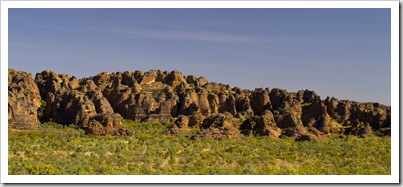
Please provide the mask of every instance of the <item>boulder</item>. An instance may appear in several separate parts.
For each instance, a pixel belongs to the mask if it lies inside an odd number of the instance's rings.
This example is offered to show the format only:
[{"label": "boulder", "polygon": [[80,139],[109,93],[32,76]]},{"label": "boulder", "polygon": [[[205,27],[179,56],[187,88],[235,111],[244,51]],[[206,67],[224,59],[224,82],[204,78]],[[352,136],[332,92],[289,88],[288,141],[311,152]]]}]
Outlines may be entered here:
[{"label": "boulder", "polygon": [[227,113],[222,114],[212,115],[211,116],[203,120],[203,122],[201,126],[201,132],[196,135],[198,137],[206,137],[220,140],[224,138],[232,138],[239,137],[241,133],[240,134],[239,128],[241,124],[240,122],[235,121],[231,114]]},{"label": "boulder", "polygon": [[302,136],[300,135],[304,135],[308,134],[308,132],[306,128],[299,126],[295,126],[297,127],[290,127],[282,129],[282,135],[295,138]]},{"label": "boulder", "polygon": [[197,77],[194,75],[188,75],[186,78],[186,83],[189,84],[195,84],[197,80]]},{"label": "boulder", "polygon": [[227,112],[235,116],[237,112],[236,109],[236,103],[235,98],[233,95],[229,95],[224,92],[219,92],[218,95],[218,111],[219,113],[223,113]]},{"label": "boulder", "polygon": [[245,117],[250,117],[254,115],[254,113],[252,108],[250,104],[250,100],[248,96],[243,95],[239,94],[236,94],[235,98],[236,104],[235,102],[236,110],[238,115],[241,115]]},{"label": "boulder", "polygon": [[219,110],[219,99],[217,95],[213,93],[209,93],[207,97],[209,103],[210,109],[210,113],[213,114],[218,114]]},{"label": "boulder", "polygon": [[203,77],[199,77],[194,83],[196,87],[201,87],[207,84],[208,82],[208,81],[205,77],[201,76]]},{"label": "boulder", "polygon": [[107,135],[124,136],[132,136],[133,132],[123,127],[121,121],[121,117],[119,114],[115,113],[113,114],[101,114],[94,116],[90,119],[88,124],[83,126],[83,128],[87,134],[89,134],[101,136]]},{"label": "boulder", "polygon": [[332,98],[328,97],[327,97],[324,102],[324,106],[325,105],[327,109],[327,113],[331,116],[335,116],[336,115],[336,111],[338,104],[338,100],[333,97]]},{"label": "boulder", "polygon": [[270,91],[269,96],[272,110],[279,110],[281,106],[284,106],[284,102],[287,102],[293,99],[294,98],[290,97],[290,93],[286,92],[288,91],[286,90],[275,88],[274,88]]},{"label": "boulder", "polygon": [[145,73],[144,74],[140,83],[141,84],[150,84],[154,82],[155,82],[155,81],[157,77],[157,71],[155,70],[151,70]]},{"label": "boulder", "polygon": [[79,82],[77,78],[73,76],[70,78],[69,77],[69,81],[68,85],[70,89],[70,90],[74,90],[78,89],[80,85],[79,86]]},{"label": "boulder", "polygon": [[103,72],[101,73],[100,73],[93,77],[92,79],[97,86],[102,90],[105,89],[108,84],[110,80],[110,74],[107,72]]},{"label": "boulder", "polygon": [[183,96],[180,100],[179,116],[180,115],[191,115],[196,113],[199,112],[198,99],[199,101],[198,96],[194,89],[189,89]]},{"label": "boulder", "polygon": [[183,96],[185,94],[188,89],[188,87],[186,83],[183,82],[181,83],[175,87],[176,93],[181,96]]},{"label": "boulder", "polygon": [[167,71],[163,71],[163,73],[161,70],[157,70],[157,77],[155,81],[158,82],[164,82],[165,78],[169,73]]},{"label": "boulder", "polygon": [[250,105],[255,115],[261,115],[266,109],[270,109],[271,107],[270,99],[268,93],[264,90],[260,89],[262,90],[257,90],[252,93],[249,99],[250,99]]},{"label": "boulder", "polygon": [[337,105],[337,106],[334,110],[334,112],[332,117],[334,118],[338,121],[351,121],[349,120],[351,113],[350,111],[352,103],[349,101],[340,101]]},{"label": "boulder", "polygon": [[132,89],[128,87],[123,88],[123,87],[118,88],[120,89],[110,89],[112,88],[105,89],[102,93],[103,95],[107,100],[110,104],[114,111],[121,114],[124,118],[129,119],[130,114],[127,110],[129,109],[124,107],[126,106],[124,105],[134,105],[136,102],[134,98],[135,95],[131,93],[133,93],[133,87]]},{"label": "boulder", "polygon": [[276,123],[278,127],[284,129],[282,128],[297,127],[302,127],[303,125],[301,120],[299,117],[299,116],[292,112],[286,112],[288,113],[280,114],[275,116],[276,122]]},{"label": "boulder", "polygon": [[228,91],[228,87],[222,84],[221,84],[214,82],[209,82],[202,86],[203,88],[209,90],[209,92],[211,92],[215,94],[218,94],[220,92],[224,92]]},{"label": "boulder", "polygon": [[84,92],[88,92],[97,90],[98,87],[97,86],[94,82],[93,80],[89,79],[82,81],[80,89],[80,91]]},{"label": "boulder", "polygon": [[135,77],[134,78],[134,73],[127,71],[125,71],[122,75],[121,84],[125,85],[129,87],[134,87],[136,83],[137,85],[138,83]]},{"label": "boulder", "polygon": [[93,91],[91,92],[87,92],[86,94],[93,103],[94,103],[95,107],[97,113],[109,114],[114,113],[113,109],[107,99],[103,96],[101,91]]},{"label": "boulder", "polygon": [[140,83],[142,80],[144,76],[144,72],[140,70],[136,70],[133,74],[134,79],[135,77],[136,82]]},{"label": "boulder", "polygon": [[327,108],[324,103],[323,103],[319,100],[313,100],[313,102],[308,106],[306,108],[301,117],[304,126],[310,127],[314,127],[318,130],[326,134],[331,133],[337,133],[341,131],[341,127],[337,125],[339,123],[332,123],[332,118],[328,115],[327,110]]},{"label": "boulder", "polygon": [[187,128],[189,123],[189,117],[181,115],[179,117],[178,115],[178,119],[173,123],[179,128]]},{"label": "boulder", "polygon": [[210,114],[211,113],[211,109],[209,104],[208,95],[208,91],[204,89],[200,89],[202,90],[198,93],[197,92],[198,100],[198,104],[199,112],[204,115],[206,116]]},{"label": "boulder", "polygon": [[189,116],[189,121],[188,126],[191,127],[200,127],[202,125],[204,118],[205,117],[201,114],[199,113],[197,114],[196,114]]},{"label": "boulder", "polygon": [[186,81],[182,74],[178,71],[173,71],[165,77],[164,82],[170,86],[175,87],[181,83]]},{"label": "boulder", "polygon": [[246,118],[248,119],[244,120],[239,129],[242,135],[243,134],[249,136],[255,135],[254,134],[253,128],[254,129],[256,125],[256,124],[255,120],[251,118]]},{"label": "boulder", "polygon": [[255,121],[256,125],[253,128],[254,134],[256,135],[263,136],[267,136],[273,138],[279,137],[281,134],[282,130],[278,127],[277,127],[274,116],[270,110],[266,110],[261,116],[257,116],[255,117]]}]

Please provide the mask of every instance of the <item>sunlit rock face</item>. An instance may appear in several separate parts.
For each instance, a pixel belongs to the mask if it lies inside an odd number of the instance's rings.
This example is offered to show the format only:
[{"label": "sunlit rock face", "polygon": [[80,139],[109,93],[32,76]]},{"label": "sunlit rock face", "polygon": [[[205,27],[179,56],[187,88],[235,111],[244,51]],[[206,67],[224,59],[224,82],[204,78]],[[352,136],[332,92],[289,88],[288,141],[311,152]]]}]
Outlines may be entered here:
[{"label": "sunlit rock face", "polygon": [[372,134],[383,135],[390,135],[391,123],[391,108],[377,103],[361,103],[328,97],[323,101],[314,91],[306,90],[291,92],[277,88],[260,88],[253,90],[245,90],[227,85],[208,81],[205,77],[197,77],[193,75],[184,75],[177,71],[166,72],[158,70],[108,73],[103,72],[91,77],[79,79],[47,70],[36,74],[35,79],[31,75],[24,72],[9,69],[8,85],[9,89],[9,127],[23,129],[37,129],[39,120],[43,122],[50,121],[66,125],[76,125],[82,127],[88,134],[101,135],[131,135],[133,134],[122,126],[121,118],[140,121],[159,122],[164,122],[173,124],[169,130],[169,134],[177,134],[190,128],[199,128],[201,132],[192,138],[201,138],[208,137],[217,139],[238,137],[242,135],[255,136],[265,136],[273,138],[284,136],[294,137],[299,140],[313,140],[332,134],[354,135],[365,137]]}]

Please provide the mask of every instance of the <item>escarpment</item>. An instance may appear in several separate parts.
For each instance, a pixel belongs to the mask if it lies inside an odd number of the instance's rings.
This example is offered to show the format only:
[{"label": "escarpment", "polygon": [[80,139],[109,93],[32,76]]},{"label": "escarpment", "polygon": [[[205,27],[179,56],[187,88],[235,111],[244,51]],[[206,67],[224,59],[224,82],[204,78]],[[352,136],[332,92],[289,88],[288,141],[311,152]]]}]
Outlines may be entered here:
[{"label": "escarpment", "polygon": [[31,75],[24,72],[9,69],[8,74],[9,104],[8,102],[9,127],[20,129],[37,129],[39,122],[51,121],[65,125],[75,125],[84,129],[86,133],[97,135],[132,135],[133,133],[122,126],[122,118],[141,121],[173,123],[168,133],[174,135],[190,128],[199,128],[200,132],[191,138],[202,138],[209,137],[217,139],[238,137],[242,135],[251,136],[265,136],[274,138],[282,136],[294,137],[298,140],[311,140],[332,134],[366,136],[373,134],[382,135],[390,135],[391,129],[391,108],[377,103],[362,103],[328,97],[323,100],[314,91],[304,90],[293,92],[277,88],[248,90],[208,81],[205,77],[197,77],[193,75],[184,76],[178,71],[167,72],[158,70],[108,73],[103,72],[91,77],[81,79],[63,74],[59,74],[47,70],[36,74],[34,79]]}]

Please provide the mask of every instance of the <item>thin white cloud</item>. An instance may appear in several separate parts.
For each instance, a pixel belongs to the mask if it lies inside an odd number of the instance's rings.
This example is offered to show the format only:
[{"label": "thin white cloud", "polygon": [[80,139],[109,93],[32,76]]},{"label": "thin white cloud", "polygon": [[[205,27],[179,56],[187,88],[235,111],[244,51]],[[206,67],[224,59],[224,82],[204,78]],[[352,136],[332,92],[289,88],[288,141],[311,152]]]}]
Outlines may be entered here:
[{"label": "thin white cloud", "polygon": [[189,31],[167,30],[121,30],[113,29],[109,31],[119,33],[128,34],[146,37],[156,39],[171,39],[192,40],[197,41],[220,42],[258,42],[263,40],[257,37],[244,36],[240,35],[230,34],[217,32],[203,31]]},{"label": "thin white cloud", "polygon": [[108,29],[108,31],[113,33],[124,34],[149,38],[153,39],[172,40],[185,40],[198,41],[211,42],[244,43],[273,43],[282,44],[289,43],[314,43],[331,45],[335,42],[306,37],[277,34],[274,36],[250,36],[233,34],[221,32],[206,31],[178,30],[154,30],[132,29]]}]

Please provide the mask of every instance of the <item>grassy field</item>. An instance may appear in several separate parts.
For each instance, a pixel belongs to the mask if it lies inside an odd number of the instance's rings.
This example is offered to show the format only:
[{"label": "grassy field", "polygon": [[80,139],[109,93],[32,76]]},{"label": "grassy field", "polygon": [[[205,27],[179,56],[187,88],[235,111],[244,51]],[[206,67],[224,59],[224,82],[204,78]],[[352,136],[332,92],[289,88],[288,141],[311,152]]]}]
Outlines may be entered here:
[{"label": "grassy field", "polygon": [[223,174],[303,175],[307,174],[314,175],[368,174],[389,175],[391,171],[391,142],[390,137],[374,137],[364,138],[350,137],[342,139],[331,137],[313,142],[295,142],[292,138],[274,139],[262,137],[244,137],[219,141],[210,139],[198,140],[189,140],[188,135],[196,130],[176,136],[163,135],[168,126],[159,124],[139,123],[131,121],[124,121],[124,126],[134,131],[134,137],[115,137],[111,136],[99,137],[85,135],[83,130],[67,127],[51,123],[41,125],[40,131],[23,131],[9,130],[9,174],[16,175],[36,174],[54,175],[121,174],[173,174],[177,175],[198,174],[206,175]]}]

